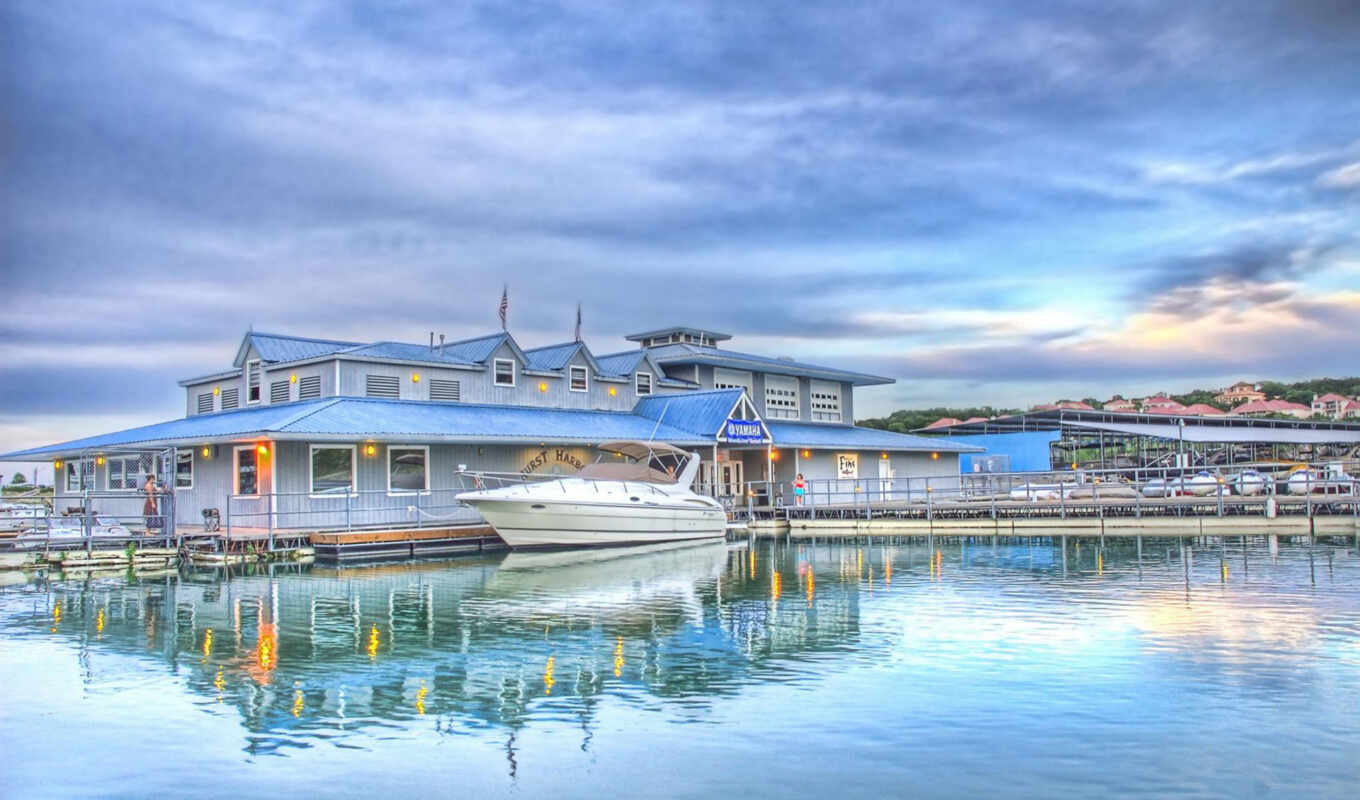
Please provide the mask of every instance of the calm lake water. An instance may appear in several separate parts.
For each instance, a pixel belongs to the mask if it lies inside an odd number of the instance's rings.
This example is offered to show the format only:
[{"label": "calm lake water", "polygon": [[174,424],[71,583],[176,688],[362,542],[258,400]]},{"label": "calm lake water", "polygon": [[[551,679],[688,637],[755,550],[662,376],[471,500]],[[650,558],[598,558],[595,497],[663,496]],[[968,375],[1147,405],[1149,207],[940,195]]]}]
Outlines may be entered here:
[{"label": "calm lake water", "polygon": [[1147,539],[1140,559],[1131,545],[1106,548],[975,544],[909,545],[713,544],[662,550],[532,554],[342,569],[293,565],[243,572],[37,582],[0,589],[0,793],[9,797],[277,796],[752,797],[1050,797],[1054,796],[1355,797],[1360,793],[1360,556],[1348,548],[1232,544],[1193,552],[1188,576],[1177,544]]}]

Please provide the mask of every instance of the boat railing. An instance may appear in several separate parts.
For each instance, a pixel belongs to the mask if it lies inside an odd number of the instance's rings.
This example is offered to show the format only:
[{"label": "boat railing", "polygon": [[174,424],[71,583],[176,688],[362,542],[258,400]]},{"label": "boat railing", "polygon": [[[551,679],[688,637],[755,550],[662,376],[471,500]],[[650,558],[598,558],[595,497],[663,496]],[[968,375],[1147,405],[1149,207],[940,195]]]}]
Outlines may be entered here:
[{"label": "boat railing", "polygon": [[[627,491],[665,498],[667,494],[649,483],[634,481],[623,481],[607,479],[584,478],[573,475],[476,471],[460,471],[455,473],[455,482],[459,483],[459,491],[477,491],[564,481],[578,482],[599,493],[601,487],[622,484]],[[572,483],[564,482],[560,484],[563,495],[568,494]]]},{"label": "boat railing", "polygon": [[0,537],[0,546],[31,551],[45,551],[119,546],[132,542],[170,546],[179,542],[181,533],[175,526],[175,497],[173,492],[160,492],[155,495],[155,509],[150,514],[145,510],[146,494],[137,490],[87,490],[77,494],[62,494],[53,504],[46,502],[0,511],[0,532],[13,535]]}]

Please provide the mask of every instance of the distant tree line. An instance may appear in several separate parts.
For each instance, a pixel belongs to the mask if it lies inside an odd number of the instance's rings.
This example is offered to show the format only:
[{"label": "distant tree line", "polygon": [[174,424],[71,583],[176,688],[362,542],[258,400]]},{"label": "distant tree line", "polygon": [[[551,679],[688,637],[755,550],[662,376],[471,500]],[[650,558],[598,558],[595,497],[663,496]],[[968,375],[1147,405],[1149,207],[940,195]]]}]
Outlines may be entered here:
[{"label": "distant tree line", "polygon": [[[990,417],[1021,413],[1021,409],[1001,409],[984,406],[965,408],[938,407],[925,409],[904,409],[892,412],[888,417],[864,419],[857,422],[861,426],[899,432],[908,432],[922,428],[945,416],[965,420],[971,417]],[[1360,396],[1360,377],[1322,378],[1288,383],[1273,381],[1259,382],[1260,390],[1270,399],[1280,399],[1309,406],[1315,395],[1332,393],[1352,398]],[[1174,400],[1187,406],[1202,403],[1227,411],[1232,409],[1214,399],[1221,389],[1195,389],[1185,393],[1168,395]],[[1102,401],[1088,397],[1081,400],[1096,409],[1102,408]],[[1273,414],[1281,418],[1293,418],[1282,414]]]},{"label": "distant tree line", "polygon": [[861,426],[904,433],[926,426],[943,417],[951,417],[963,420],[973,417],[992,417],[1020,413],[1020,409],[1000,409],[989,406],[962,408],[939,407],[926,409],[906,409],[893,412],[888,417],[859,420],[857,424]]}]

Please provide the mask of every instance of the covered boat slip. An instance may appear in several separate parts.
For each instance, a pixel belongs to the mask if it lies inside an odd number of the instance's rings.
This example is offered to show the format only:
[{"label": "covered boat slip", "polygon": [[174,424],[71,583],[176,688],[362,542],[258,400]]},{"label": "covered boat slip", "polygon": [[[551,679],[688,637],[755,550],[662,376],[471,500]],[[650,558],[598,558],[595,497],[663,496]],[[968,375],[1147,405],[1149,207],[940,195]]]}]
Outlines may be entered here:
[{"label": "covered boat slip", "polygon": [[[1017,470],[1022,462],[1029,468],[1111,469],[1124,471],[1132,479],[1164,467],[1236,468],[1255,463],[1297,463],[1360,460],[1360,423],[1309,419],[1305,420],[1230,416],[1207,416],[1058,409],[1020,414],[930,429],[930,433],[950,442],[983,444],[988,450],[986,461],[1004,460]],[[1048,464],[1030,464],[1029,454],[1038,435],[1048,433],[1045,447]],[[966,469],[978,460],[964,458]]]}]

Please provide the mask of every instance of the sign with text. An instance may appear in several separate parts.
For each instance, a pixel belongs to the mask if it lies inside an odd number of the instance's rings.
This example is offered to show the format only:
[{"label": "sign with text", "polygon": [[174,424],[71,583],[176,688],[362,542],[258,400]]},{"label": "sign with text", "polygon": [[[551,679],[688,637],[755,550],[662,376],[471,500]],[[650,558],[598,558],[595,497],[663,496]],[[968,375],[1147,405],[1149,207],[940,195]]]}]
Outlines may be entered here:
[{"label": "sign with text", "polygon": [[759,421],[729,419],[725,422],[723,438],[730,443],[762,443],[765,438],[763,426]]}]

